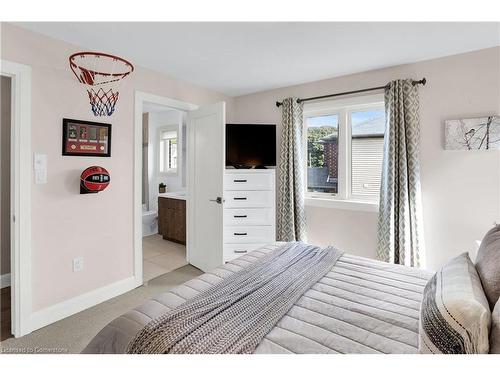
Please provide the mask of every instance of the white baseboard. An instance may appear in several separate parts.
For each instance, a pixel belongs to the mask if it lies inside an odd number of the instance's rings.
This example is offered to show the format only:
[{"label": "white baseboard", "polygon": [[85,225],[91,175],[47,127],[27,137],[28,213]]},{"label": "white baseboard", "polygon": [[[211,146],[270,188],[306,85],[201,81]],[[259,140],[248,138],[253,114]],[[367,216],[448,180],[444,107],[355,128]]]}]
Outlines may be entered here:
[{"label": "white baseboard", "polygon": [[0,275],[0,289],[2,288],[9,287],[11,284],[11,273],[7,274]]},{"label": "white baseboard", "polygon": [[59,303],[35,312],[31,314],[30,321],[31,332],[65,318],[113,298],[129,291],[141,285],[142,282],[138,283],[134,277],[131,277],[117,282],[97,289]]}]

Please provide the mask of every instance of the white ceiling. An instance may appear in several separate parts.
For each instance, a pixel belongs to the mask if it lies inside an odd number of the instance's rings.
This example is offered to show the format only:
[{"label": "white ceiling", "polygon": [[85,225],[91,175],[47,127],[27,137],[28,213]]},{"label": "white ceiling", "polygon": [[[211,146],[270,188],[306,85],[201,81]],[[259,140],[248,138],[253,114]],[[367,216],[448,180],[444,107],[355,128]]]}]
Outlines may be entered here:
[{"label": "white ceiling", "polygon": [[116,54],[131,60],[134,64],[149,68],[232,96],[240,95],[353,73],[451,55],[500,45],[500,23],[265,23],[47,23],[18,23],[22,27],[79,45],[83,48]]}]

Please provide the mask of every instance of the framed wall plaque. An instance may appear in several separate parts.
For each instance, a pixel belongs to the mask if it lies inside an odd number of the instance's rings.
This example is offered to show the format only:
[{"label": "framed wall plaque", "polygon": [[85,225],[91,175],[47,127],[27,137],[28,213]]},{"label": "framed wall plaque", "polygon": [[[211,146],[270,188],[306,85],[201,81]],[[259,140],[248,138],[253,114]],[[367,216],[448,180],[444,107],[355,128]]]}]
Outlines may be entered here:
[{"label": "framed wall plaque", "polygon": [[93,122],[63,118],[62,145],[62,155],[71,156],[88,156],[111,157],[111,124]]},{"label": "framed wall plaque", "polygon": [[487,117],[466,118],[455,120],[445,120],[445,150],[500,150],[500,116],[491,115]]}]

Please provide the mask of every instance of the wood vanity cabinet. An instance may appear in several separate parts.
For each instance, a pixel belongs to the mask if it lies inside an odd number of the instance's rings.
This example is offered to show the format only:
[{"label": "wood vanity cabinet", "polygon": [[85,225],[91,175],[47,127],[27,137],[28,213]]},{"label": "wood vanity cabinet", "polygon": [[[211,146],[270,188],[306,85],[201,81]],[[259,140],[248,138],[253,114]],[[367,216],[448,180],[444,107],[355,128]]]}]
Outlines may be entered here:
[{"label": "wood vanity cabinet", "polygon": [[158,197],[158,228],[159,234],[163,236],[163,239],[183,244],[186,244],[186,200],[175,199],[166,197]]}]

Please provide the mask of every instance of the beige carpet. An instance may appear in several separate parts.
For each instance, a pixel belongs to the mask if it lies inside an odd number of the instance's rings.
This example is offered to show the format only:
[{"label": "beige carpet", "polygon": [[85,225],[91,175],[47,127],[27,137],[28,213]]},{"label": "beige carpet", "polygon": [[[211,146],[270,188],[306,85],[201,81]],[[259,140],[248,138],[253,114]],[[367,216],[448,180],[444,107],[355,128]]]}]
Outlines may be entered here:
[{"label": "beige carpet", "polygon": [[0,352],[7,353],[80,353],[93,337],[107,324],[117,317],[147,300],[173,287],[200,275],[202,272],[194,267],[187,265],[149,281],[148,286],[143,286],[67,318],[17,339],[13,338],[0,342]]}]

